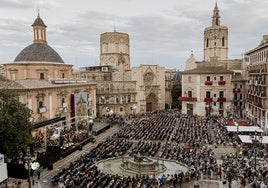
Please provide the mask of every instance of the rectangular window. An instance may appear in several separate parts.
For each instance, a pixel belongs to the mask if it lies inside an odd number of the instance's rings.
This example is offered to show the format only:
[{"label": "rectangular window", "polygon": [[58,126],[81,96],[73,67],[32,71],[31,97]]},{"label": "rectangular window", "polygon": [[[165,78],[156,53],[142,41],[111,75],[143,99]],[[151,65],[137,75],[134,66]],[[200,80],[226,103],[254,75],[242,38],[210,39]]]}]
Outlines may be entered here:
[{"label": "rectangular window", "polygon": [[206,98],[211,98],[210,95],[211,97],[211,92],[210,91],[206,91]]},{"label": "rectangular window", "polygon": [[44,80],[44,73],[40,73],[40,80]]},{"label": "rectangular window", "polygon": [[188,97],[192,98],[192,91],[188,91]]},{"label": "rectangular window", "polygon": [[222,76],[220,76],[220,81],[224,81],[224,77]]},{"label": "rectangular window", "polygon": [[223,98],[224,96],[224,91],[220,91],[219,94],[219,98]]},{"label": "rectangular window", "polygon": [[234,99],[238,99],[238,97],[237,93],[234,93]]},{"label": "rectangular window", "polygon": [[210,76],[207,76],[206,80],[207,79],[206,81],[210,81]]}]

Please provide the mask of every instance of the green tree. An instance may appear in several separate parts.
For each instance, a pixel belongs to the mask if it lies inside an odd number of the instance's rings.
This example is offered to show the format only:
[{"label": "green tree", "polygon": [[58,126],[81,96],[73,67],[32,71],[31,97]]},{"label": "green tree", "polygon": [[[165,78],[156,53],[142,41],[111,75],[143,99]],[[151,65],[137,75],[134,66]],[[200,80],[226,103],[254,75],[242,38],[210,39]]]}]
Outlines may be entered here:
[{"label": "green tree", "polygon": [[172,108],[177,108],[181,109],[180,102],[178,101],[178,97],[181,96],[181,83],[178,79],[178,82],[177,80],[175,84],[174,82],[174,84],[171,91],[172,101]]},{"label": "green tree", "polygon": [[24,104],[18,101],[18,95],[12,91],[4,89],[0,89],[0,146],[0,152],[8,155],[9,156],[12,152],[19,153],[25,150],[28,145],[32,143],[32,138],[31,131],[33,127],[30,121],[31,114],[31,110]]}]

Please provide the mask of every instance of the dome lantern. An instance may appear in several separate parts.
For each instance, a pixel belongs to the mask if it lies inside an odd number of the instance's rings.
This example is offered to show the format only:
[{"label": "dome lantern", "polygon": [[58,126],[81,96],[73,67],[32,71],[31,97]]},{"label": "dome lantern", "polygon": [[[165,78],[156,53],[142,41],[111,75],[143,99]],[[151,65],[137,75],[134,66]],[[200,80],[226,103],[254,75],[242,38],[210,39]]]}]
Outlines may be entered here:
[{"label": "dome lantern", "polygon": [[39,12],[38,10],[38,15],[37,17],[32,25],[34,33],[34,38],[33,43],[40,43],[47,44],[46,37],[46,27],[47,27],[44,23],[42,19],[40,17]]}]

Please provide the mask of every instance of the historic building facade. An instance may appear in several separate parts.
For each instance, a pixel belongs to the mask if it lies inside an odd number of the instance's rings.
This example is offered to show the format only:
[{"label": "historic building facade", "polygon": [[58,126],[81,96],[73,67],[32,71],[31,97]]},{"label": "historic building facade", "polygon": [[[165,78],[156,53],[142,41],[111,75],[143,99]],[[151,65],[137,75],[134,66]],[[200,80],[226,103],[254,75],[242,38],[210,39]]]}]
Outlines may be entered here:
[{"label": "historic building facade", "polygon": [[182,105],[182,113],[185,113],[193,115],[207,116],[212,115],[233,116],[240,119],[243,115],[243,112],[245,100],[244,94],[240,95],[240,92],[245,89],[245,81],[242,69],[242,59],[228,60],[228,28],[225,26],[221,26],[218,6],[216,4],[213,12],[212,21],[212,25],[204,30],[204,61],[196,61],[192,52],[190,57],[186,62],[186,70],[182,72],[182,95],[178,99]]},{"label": "historic building facade", "polygon": [[182,113],[185,113],[191,115],[209,116],[210,115],[219,115],[226,116],[226,109],[230,107],[232,98],[231,87],[231,81],[233,72],[229,70],[222,66],[213,65],[213,61],[209,63],[201,63],[197,68],[189,70],[182,72],[182,88],[183,96],[179,97],[179,100],[182,101]]},{"label": "historic building facade", "polygon": [[132,114],[142,113],[165,109],[165,104],[171,105],[172,101],[171,94],[172,85],[174,84],[174,76],[178,71],[166,69],[157,65],[141,65],[138,67],[131,67],[130,58],[130,43],[128,34],[115,31],[113,32],[107,32],[100,35],[100,66],[94,66],[84,67],[79,70],[74,72],[74,77],[79,78],[85,78],[96,82],[96,102],[97,116],[100,117],[111,114],[111,112],[116,115],[125,116]]},{"label": "historic building facade", "polygon": [[[66,64],[55,50],[47,44],[46,37],[46,26],[38,13],[38,15],[31,27],[33,27],[34,39],[32,44],[26,47],[18,54],[13,62],[2,65],[1,70],[2,79],[1,82],[1,87],[15,91],[19,94],[19,100],[28,106],[32,111],[32,120],[33,124],[39,123],[45,121],[60,117],[64,117],[66,121],[70,121],[71,118],[86,118],[90,116],[96,117],[96,84],[93,82],[88,82],[85,80],[72,78],[72,65]],[[79,97],[82,97],[86,104],[83,112],[77,113],[79,108]]]},{"label": "historic building facade", "polygon": [[253,124],[257,124],[264,128],[268,129],[268,104],[267,95],[268,91],[267,82],[268,78],[267,73],[268,67],[268,35],[264,35],[260,45],[244,54],[244,61],[246,65],[247,84],[246,101],[247,99],[246,108],[246,114],[249,119]]}]

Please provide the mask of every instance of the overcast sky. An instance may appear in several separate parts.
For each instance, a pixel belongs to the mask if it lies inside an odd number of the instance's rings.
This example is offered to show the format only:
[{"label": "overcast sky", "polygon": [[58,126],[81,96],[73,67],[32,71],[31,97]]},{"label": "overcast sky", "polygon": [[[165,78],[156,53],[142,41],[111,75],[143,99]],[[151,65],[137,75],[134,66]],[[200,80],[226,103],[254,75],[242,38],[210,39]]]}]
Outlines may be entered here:
[{"label": "overcast sky", "polygon": [[[112,32],[115,27],[117,31],[129,34],[130,40],[130,52],[131,66],[138,66],[141,64],[156,64],[168,68],[183,70],[185,67],[185,62],[189,58],[192,50],[197,61],[203,61],[203,33],[205,28],[211,26],[211,19],[216,0],[96,0],[0,0],[0,63],[8,63],[13,62],[17,54],[25,47],[33,43],[33,33],[31,25],[37,16],[38,8],[42,19],[47,26],[47,41],[49,45],[57,51],[65,63],[74,65],[74,68],[89,66],[99,65],[100,43],[100,34],[107,32]],[[217,0],[218,7],[220,11],[221,21],[221,25],[227,26],[229,30],[229,59],[241,58],[241,54],[246,51],[256,47],[262,39],[263,35],[268,34],[268,14],[267,10],[268,4],[268,0]]]}]

